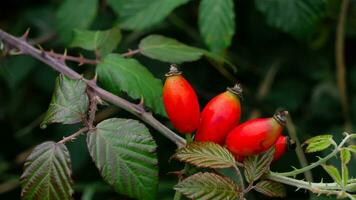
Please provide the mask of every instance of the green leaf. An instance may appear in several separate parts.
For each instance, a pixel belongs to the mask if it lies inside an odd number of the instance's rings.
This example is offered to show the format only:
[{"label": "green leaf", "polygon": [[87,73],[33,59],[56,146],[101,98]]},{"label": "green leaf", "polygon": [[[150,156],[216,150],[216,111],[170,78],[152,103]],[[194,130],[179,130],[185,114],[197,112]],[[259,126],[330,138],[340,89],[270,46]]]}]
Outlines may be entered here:
[{"label": "green leaf", "polygon": [[203,50],[193,47],[184,44],[174,39],[159,35],[150,35],[140,41],[139,47],[144,55],[153,59],[156,59],[164,62],[175,63],[179,63],[197,60],[201,58],[203,54]]},{"label": "green leaf", "polygon": [[24,166],[24,171],[21,177],[21,184],[22,190],[21,195],[21,199],[26,200],[37,200],[60,199],[67,200],[72,199],[73,190],[72,186],[73,182],[71,178],[71,166],[69,153],[65,145],[52,142],[45,142],[35,147],[35,148],[26,160]]},{"label": "green leaf", "polygon": [[351,159],[351,155],[350,151],[344,148],[340,151],[341,164],[342,180],[343,185],[346,186],[348,182],[349,174],[348,168],[347,165]]},{"label": "green leaf", "polygon": [[326,0],[312,0],[314,1],[306,0],[255,0],[255,4],[258,10],[264,14],[268,24],[272,26],[280,29],[292,35],[296,38],[301,39],[306,37],[310,35],[317,27],[322,18],[325,14]]},{"label": "green leaf", "polygon": [[212,199],[217,200],[223,200],[227,199],[232,200],[237,199],[238,195],[238,191],[237,190],[238,186],[232,181],[226,177],[223,177],[213,173],[202,173],[200,172],[189,177],[185,179],[176,185],[174,189],[191,199],[202,200]]},{"label": "green leaf", "polygon": [[111,52],[116,48],[119,43],[121,39],[121,34],[119,29],[115,27],[109,30],[99,31],[79,30],[75,30],[74,32],[73,39],[70,45],[72,47],[80,47],[87,50],[99,50],[99,51],[101,55],[105,55]]},{"label": "green leaf", "polygon": [[130,59],[124,58],[117,54],[108,54],[97,67],[96,70],[99,80],[102,84],[104,88],[116,94],[120,94],[121,91],[127,92],[129,96],[135,99],[143,98],[145,105],[153,109],[153,111],[164,116],[165,116],[165,112],[163,104],[162,92],[163,88],[161,80],[157,79],[142,65],[134,59]]},{"label": "green leaf", "polygon": [[75,29],[84,29],[88,28],[94,19],[96,15],[98,8],[98,0],[64,0],[61,4],[56,13],[57,19],[57,24],[58,30],[62,40],[66,43],[69,42],[72,36],[72,31]]},{"label": "green leaf", "polygon": [[58,123],[69,124],[78,123],[86,117],[89,102],[88,97],[86,94],[86,83],[81,80],[73,80],[61,74],[57,78],[53,96],[52,97],[51,102],[48,109],[43,121],[41,124],[41,128],[46,128],[47,124],[52,123]]},{"label": "green leaf", "polygon": [[11,90],[16,91],[25,78],[27,77],[35,66],[36,62],[36,60],[31,57],[23,55],[19,56],[16,56],[8,57],[5,59],[0,59],[0,76],[7,84]]},{"label": "green leaf", "polygon": [[211,142],[194,142],[189,144],[185,147],[178,149],[174,157],[180,161],[187,162],[198,167],[217,168],[227,168],[231,167],[235,165],[235,160],[233,155],[225,148],[215,143]]},{"label": "green leaf", "polygon": [[346,164],[345,165],[349,163],[351,158],[351,154],[349,150],[344,148],[340,151],[340,156],[342,164]]},{"label": "green leaf", "polygon": [[316,136],[312,138],[311,138],[304,142],[303,146],[306,145],[307,145],[306,152],[309,153],[321,151],[329,147],[332,143],[332,135],[321,135],[317,136]]},{"label": "green leaf", "polygon": [[257,183],[254,188],[255,190],[267,196],[272,197],[280,197],[282,198],[286,196],[286,190],[283,184],[272,181],[266,180],[264,180]]},{"label": "green leaf", "polygon": [[224,49],[230,46],[235,30],[235,24],[234,1],[232,0],[202,0],[200,4],[199,11],[199,27],[200,31],[204,38],[205,42],[213,52],[219,52]]},{"label": "green leaf", "polygon": [[188,2],[190,0],[152,0],[148,1],[140,0],[108,0],[108,3],[113,9],[120,17],[121,21],[120,25],[123,29],[136,30],[141,30],[157,24],[165,19],[175,8],[180,6]]},{"label": "green leaf", "polygon": [[351,145],[347,147],[348,150],[353,153],[356,153],[356,145]]},{"label": "green leaf", "polygon": [[245,167],[244,171],[245,177],[246,179],[249,183],[257,180],[263,175],[270,169],[270,165],[273,160],[274,150],[274,148],[271,148],[271,149],[264,153],[258,155],[246,157],[243,162]]},{"label": "green leaf", "polygon": [[352,183],[348,185],[347,184],[346,191],[351,192],[356,192],[356,183]]},{"label": "green leaf", "polygon": [[147,128],[142,124],[134,120],[113,118],[102,121],[98,124],[95,129],[88,133],[87,138],[87,143],[90,154],[105,181],[109,183],[118,193],[126,195],[132,198],[145,199],[155,199],[158,185],[158,173],[156,149],[156,145]]},{"label": "green leaf", "polygon": [[341,186],[342,185],[341,182],[341,177],[339,172],[337,168],[331,165],[322,165],[322,166],[327,173],[331,176],[333,180]]}]

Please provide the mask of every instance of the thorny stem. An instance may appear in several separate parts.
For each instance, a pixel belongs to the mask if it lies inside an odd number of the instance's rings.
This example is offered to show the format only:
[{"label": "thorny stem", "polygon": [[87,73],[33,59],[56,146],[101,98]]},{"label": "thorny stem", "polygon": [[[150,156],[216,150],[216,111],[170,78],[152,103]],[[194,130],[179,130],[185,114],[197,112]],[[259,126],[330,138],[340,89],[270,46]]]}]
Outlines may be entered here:
[{"label": "thorny stem", "polygon": [[267,179],[285,184],[297,187],[298,188],[306,189],[311,190],[312,188],[316,188],[324,190],[337,190],[341,189],[341,187],[335,183],[316,183],[299,180],[281,175],[277,173],[271,172],[266,177]]},{"label": "thorny stem", "polygon": [[287,176],[285,177],[291,176],[295,176],[301,173],[303,173],[312,169],[324,163],[328,160],[336,155],[340,151],[343,146],[353,135],[346,135],[346,137],[342,140],[338,146],[336,146],[334,150],[328,155],[323,158],[320,159],[316,162],[312,163],[309,165],[305,167],[291,171],[292,172],[276,173],[275,174],[282,176]]},{"label": "thorny stem", "polygon": [[95,65],[99,63],[99,60],[95,59],[91,59],[85,58],[81,55],[80,54],[77,58],[76,56],[65,55],[53,52],[54,51],[50,51],[46,52],[52,57],[60,60],[64,60],[76,62],[80,65],[86,64]]},{"label": "thorny stem", "polygon": [[[101,63],[99,59],[89,59],[84,57],[80,54],[79,56],[73,56],[60,54],[53,51],[47,51],[48,54],[53,57],[60,60],[65,60],[79,63],[79,65],[87,64],[94,65]],[[126,52],[121,54],[121,56],[126,57],[130,57],[141,52],[141,49],[137,49],[135,50],[130,50]]]},{"label": "thorny stem", "polygon": [[150,125],[158,131],[163,135],[176,144],[178,148],[185,146],[186,142],[184,139],[172,131],[156,119],[150,112],[146,112],[142,106],[137,105],[130,102],[107,91],[101,88],[94,83],[84,78],[79,74],[67,66],[61,61],[50,56],[48,53],[35,48],[29,44],[23,39],[15,37],[7,33],[0,29],[0,39],[7,43],[9,45],[19,50],[23,53],[31,56],[41,61],[49,66],[55,70],[73,79],[80,79],[86,82],[88,86],[92,88],[100,98],[121,108],[131,113]]},{"label": "thorny stem", "polygon": [[87,127],[85,127],[78,130],[78,131],[71,135],[63,138],[63,139],[57,142],[59,144],[65,144],[67,142],[75,140],[78,136],[85,132],[89,130],[89,128]]},{"label": "thorny stem", "polygon": [[[89,105],[89,111],[87,123],[87,127],[90,129],[91,129],[95,126],[93,124],[94,122],[97,109],[98,97],[97,97],[95,92],[93,89],[89,87],[87,90],[87,92],[89,99],[90,104]],[[96,83],[96,77],[92,80],[91,81],[95,83]]]}]

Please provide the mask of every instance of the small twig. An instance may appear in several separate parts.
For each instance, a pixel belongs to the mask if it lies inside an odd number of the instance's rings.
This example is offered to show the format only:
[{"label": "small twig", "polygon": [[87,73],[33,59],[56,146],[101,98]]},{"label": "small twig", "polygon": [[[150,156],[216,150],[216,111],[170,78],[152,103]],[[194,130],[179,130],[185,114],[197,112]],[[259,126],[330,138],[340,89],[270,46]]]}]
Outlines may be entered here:
[{"label": "small twig", "polygon": [[[286,127],[291,138],[295,141],[296,141],[296,153],[301,167],[305,167],[308,166],[308,162],[302,148],[299,140],[297,136],[297,132],[295,126],[291,117],[291,115],[289,115],[288,114],[287,119]],[[307,181],[312,182],[313,182],[313,177],[311,171],[305,171],[304,174]]]},{"label": "small twig", "polygon": [[94,123],[98,123],[107,118],[113,116],[121,110],[117,107],[113,106],[108,106],[108,107],[102,110],[96,114],[95,118]]},{"label": "small twig", "polygon": [[349,113],[349,107],[347,99],[346,78],[345,74],[346,72],[345,66],[344,51],[344,44],[345,26],[347,11],[349,3],[349,0],[342,0],[341,2],[341,6],[338,23],[337,26],[336,36],[335,47],[335,55],[337,71],[336,75],[338,88],[339,89],[340,99],[341,104],[344,118],[345,122],[345,130],[349,132],[352,128],[352,124],[350,120]]},{"label": "small twig", "polygon": [[128,50],[128,52],[120,54],[122,55],[120,56],[126,57],[130,57],[141,52],[143,50],[139,49],[135,49],[137,50]]},{"label": "small twig", "polygon": [[46,42],[57,37],[56,33],[52,32],[51,33],[47,33],[31,40],[28,42],[32,45],[38,45]]},{"label": "small twig", "polygon": [[79,63],[79,65],[88,64],[95,65],[99,63],[99,60],[89,59],[85,58],[81,55],[77,57],[75,56],[65,55],[53,52],[54,51],[49,51],[46,53],[52,57],[60,60],[64,60],[71,61]]},{"label": "small twig", "polygon": [[246,194],[254,188],[253,182],[254,183],[255,182],[251,181],[248,186],[243,192],[245,194]]},{"label": "small twig", "polygon": [[20,187],[20,180],[16,178],[12,178],[14,179],[11,179],[5,182],[1,183],[0,184],[0,194],[2,194],[6,192],[10,191],[18,187],[19,185]]},{"label": "small twig", "polygon": [[[94,122],[97,109],[98,97],[95,92],[92,88],[88,87],[87,89],[87,93],[89,98],[89,107],[88,116],[87,127],[90,129],[88,130],[93,129],[94,126],[93,125]],[[96,84],[96,75],[93,80],[90,80]]]},{"label": "small twig", "polygon": [[78,130],[78,131],[69,136],[65,137],[62,137],[64,138],[56,143],[60,144],[65,144],[67,142],[75,140],[78,136],[85,132],[89,130],[88,127],[85,127]]},{"label": "small twig", "polygon": [[[281,64],[281,60],[279,59],[278,59],[272,63],[262,81],[261,81],[257,91],[256,98],[258,102],[260,102],[266,97],[269,92],[274,81]],[[248,119],[252,119],[257,118],[261,115],[261,112],[257,109],[255,109],[251,111],[249,116]]]}]

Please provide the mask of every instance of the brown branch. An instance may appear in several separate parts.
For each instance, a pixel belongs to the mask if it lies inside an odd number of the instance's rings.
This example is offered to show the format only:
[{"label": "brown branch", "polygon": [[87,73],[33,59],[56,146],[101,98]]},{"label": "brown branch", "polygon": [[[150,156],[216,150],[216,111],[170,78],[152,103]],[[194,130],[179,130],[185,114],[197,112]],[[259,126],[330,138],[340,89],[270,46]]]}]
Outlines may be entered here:
[{"label": "brown branch", "polygon": [[130,57],[136,54],[141,53],[142,50],[141,49],[138,49],[134,50],[128,50],[128,52],[120,54],[122,55],[120,56],[126,57]]},{"label": "brown branch", "polygon": [[337,71],[336,75],[337,83],[339,91],[340,97],[341,106],[342,106],[343,115],[345,122],[345,129],[346,131],[350,131],[352,129],[350,120],[349,115],[349,111],[347,99],[346,81],[345,74],[346,69],[345,71],[344,48],[344,41],[346,16],[349,3],[349,0],[342,0],[340,13],[339,16],[339,20],[337,26],[336,36],[335,47],[335,55]]},{"label": "brown branch", "polygon": [[62,137],[64,138],[56,143],[60,144],[65,144],[67,142],[75,140],[78,136],[89,130],[89,128],[87,127],[85,127],[78,130],[78,131],[69,136],[66,137]]},{"label": "brown branch", "polygon": [[[47,51],[48,54],[53,57],[60,60],[65,60],[79,63],[79,65],[87,64],[94,65],[99,64],[100,60],[100,56],[96,50],[96,59],[90,59],[83,57],[84,56],[80,54],[79,56],[72,56],[64,54],[65,55],[53,52],[55,51]],[[121,55],[121,56],[126,57],[130,57],[141,52],[141,49],[138,49],[134,50],[129,50],[129,51],[122,54]]]},{"label": "brown branch", "polygon": [[[95,92],[92,88],[88,87],[87,92],[89,99],[90,102],[89,107],[87,127],[90,129],[94,128],[93,124],[94,122],[97,109],[98,97],[97,97]],[[92,80],[91,81],[96,84],[96,77]]]},{"label": "brown branch", "polygon": [[79,65],[88,64],[95,65],[99,63],[99,60],[95,59],[90,59],[84,58],[81,54],[77,57],[75,56],[65,55],[53,52],[54,51],[48,51],[47,54],[52,57],[60,60],[64,60],[71,61],[79,63]]},{"label": "brown branch", "polygon": [[79,74],[67,66],[62,62],[52,57],[48,53],[35,48],[29,44],[24,40],[13,36],[7,33],[0,29],[0,39],[2,40],[11,46],[18,49],[24,53],[33,57],[41,61],[49,66],[55,70],[73,79],[80,79],[86,82],[88,86],[92,88],[100,98],[121,108],[133,114],[139,118],[143,121],[150,125],[158,131],[163,135],[173,142],[179,147],[185,146],[186,142],[183,138],[178,135],[164,125],[151,115],[152,113],[144,111],[141,107],[128,101],[109,92],[101,88],[94,83],[84,78]]}]

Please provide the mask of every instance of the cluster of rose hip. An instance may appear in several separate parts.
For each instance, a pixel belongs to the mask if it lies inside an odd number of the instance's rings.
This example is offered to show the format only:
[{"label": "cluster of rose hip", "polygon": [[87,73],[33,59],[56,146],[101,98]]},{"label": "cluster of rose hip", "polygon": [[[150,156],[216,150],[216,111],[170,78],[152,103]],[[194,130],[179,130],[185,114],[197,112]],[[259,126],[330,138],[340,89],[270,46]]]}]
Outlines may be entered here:
[{"label": "cluster of rose hip", "polygon": [[286,124],[286,119],[287,111],[280,111],[270,118],[263,118],[253,119],[240,124],[241,107],[240,100],[242,96],[242,90],[241,85],[237,84],[210,100],[201,113],[196,93],[189,83],[175,65],[171,65],[170,71],[166,75],[166,79],[163,90],[163,98],[165,109],[170,120],[174,127],[182,134],[190,134],[196,131],[195,137],[195,141],[206,142],[213,142],[227,147],[240,162],[244,157],[249,156],[256,155],[266,151],[274,145],[275,151],[273,160],[277,160],[286,150],[295,148],[295,142],[281,134]]}]

